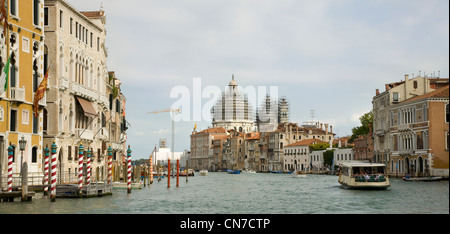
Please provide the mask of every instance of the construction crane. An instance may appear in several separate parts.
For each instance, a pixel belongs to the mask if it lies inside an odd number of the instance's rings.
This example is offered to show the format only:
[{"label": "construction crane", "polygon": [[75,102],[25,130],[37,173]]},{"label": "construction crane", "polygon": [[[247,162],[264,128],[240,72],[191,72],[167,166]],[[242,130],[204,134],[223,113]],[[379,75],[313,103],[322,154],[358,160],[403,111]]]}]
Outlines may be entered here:
[{"label": "construction crane", "polygon": [[[168,108],[170,109],[166,109],[152,112],[147,112],[147,114],[155,114],[168,112],[172,112],[173,114],[177,114],[181,113],[181,109],[176,109]],[[172,161],[174,158],[174,150],[175,152],[174,145],[174,120],[173,115],[172,118],[172,150]]]}]

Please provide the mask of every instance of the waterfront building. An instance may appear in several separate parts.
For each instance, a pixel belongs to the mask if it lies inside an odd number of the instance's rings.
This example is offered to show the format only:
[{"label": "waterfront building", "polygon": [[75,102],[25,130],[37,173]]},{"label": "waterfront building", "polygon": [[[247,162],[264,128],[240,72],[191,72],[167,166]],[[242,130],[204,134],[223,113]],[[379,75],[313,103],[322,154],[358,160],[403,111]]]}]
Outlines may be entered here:
[{"label": "waterfront building", "polygon": [[334,135],[335,135],[332,131],[332,126],[330,126],[330,130],[328,130],[328,124],[324,124],[317,121],[313,123],[305,123],[300,126],[296,123],[280,123],[275,131],[268,133],[269,137],[268,160],[268,164],[269,170],[273,170],[277,171],[282,170],[287,170],[287,168],[284,164],[284,146],[294,143],[298,141],[309,139],[316,139],[328,142],[334,140]]},{"label": "waterfront building", "polygon": [[391,147],[390,168],[390,173],[403,176],[407,174],[414,176],[443,176],[448,177],[449,173],[449,88],[448,85],[425,94],[413,97],[398,103],[391,106],[390,111],[390,129],[389,142]]},{"label": "waterfront building", "polygon": [[193,169],[208,169],[210,165],[210,161],[213,157],[213,140],[215,136],[227,136],[228,134],[226,130],[222,127],[213,127],[215,128],[210,128],[197,132],[198,131],[193,131],[190,137],[190,147],[191,157],[190,161],[191,165],[189,167]]},{"label": "waterfront building", "polygon": [[373,153],[374,149],[373,136],[372,125],[369,125],[369,133],[365,134],[366,135],[361,135],[354,139],[354,148],[353,146],[354,152],[354,156],[355,160],[361,160],[374,161],[374,157]]},{"label": "waterfront building", "polygon": [[244,149],[245,151],[244,156],[244,169],[251,170],[260,171],[261,169],[260,148],[260,132],[255,132],[251,133],[248,133],[244,135]]},{"label": "waterfront building", "polygon": [[108,52],[105,45],[106,35],[106,15],[104,10],[80,12],[64,0],[46,0],[44,10],[47,55],[49,63],[49,88],[47,101],[48,105],[44,110],[47,121],[47,128],[44,134],[44,145],[51,145],[54,139],[57,147],[60,183],[70,183],[75,181],[78,168],[79,145],[83,145],[85,157],[87,149],[92,152],[91,158],[92,178],[99,180],[104,180],[106,175],[106,168],[107,150],[110,145],[113,150],[113,158],[114,164],[124,163],[125,146],[126,136],[125,131],[128,126],[125,119],[125,98],[120,89],[120,80],[116,77],[115,72],[108,72],[107,65]]},{"label": "waterfront building", "polygon": [[390,83],[385,85],[385,91],[380,93],[379,89],[376,89],[376,94],[373,98],[372,102],[373,106],[372,110],[373,116],[373,145],[374,143],[373,157],[372,161],[386,163],[390,171],[395,171],[395,168],[389,168],[392,165],[389,165],[392,148],[390,141],[390,128],[392,123],[391,112],[391,106],[399,103],[416,96],[424,95],[448,84],[448,78],[417,76],[410,79],[409,75],[405,75],[405,80],[398,82]]},{"label": "waterfront building", "polygon": [[[7,13],[6,17],[10,26],[8,31],[1,23],[0,28],[0,74],[5,75],[3,69],[8,65],[9,72],[6,91],[2,85],[0,93],[0,173],[1,177],[7,176],[8,160],[8,148],[11,144],[13,151],[13,163],[12,168],[14,176],[18,176],[23,162],[27,162],[29,177],[43,178],[43,152],[44,146],[42,142],[43,131],[47,129],[45,110],[48,93],[38,102],[35,110],[33,105],[35,94],[44,78],[48,63],[46,49],[44,45],[44,8],[43,1],[33,0],[5,1]],[[19,142],[22,138],[26,140],[26,147],[22,153],[19,148]],[[7,183],[0,178],[0,187]]]},{"label": "waterfront building", "polygon": [[333,162],[335,166],[339,166],[343,164],[342,163],[346,161],[357,160],[355,157],[356,154],[352,148],[336,148],[333,153],[334,161],[335,162]]},{"label": "waterfront building", "polygon": [[217,101],[213,108],[211,109],[212,121],[212,128],[222,127],[226,130],[233,129],[237,131],[246,133],[250,132],[255,131],[255,118],[252,105],[249,102],[246,94],[241,90],[239,88],[237,83],[234,79],[234,75],[233,74],[232,79],[229,83],[228,88]]},{"label": "waterfront building", "polygon": [[216,170],[222,170],[227,168],[226,164],[226,160],[224,160],[224,146],[225,142],[229,139],[229,135],[219,135],[217,136],[213,136],[212,144],[213,152],[213,157],[211,161],[210,162],[210,168],[215,171]]},{"label": "waterfront building", "polygon": [[291,171],[295,170],[300,171],[309,171],[311,164],[311,155],[310,157],[311,150],[310,146],[319,143],[325,143],[327,142],[317,139],[309,139],[303,140],[285,146],[284,151],[284,171]]}]

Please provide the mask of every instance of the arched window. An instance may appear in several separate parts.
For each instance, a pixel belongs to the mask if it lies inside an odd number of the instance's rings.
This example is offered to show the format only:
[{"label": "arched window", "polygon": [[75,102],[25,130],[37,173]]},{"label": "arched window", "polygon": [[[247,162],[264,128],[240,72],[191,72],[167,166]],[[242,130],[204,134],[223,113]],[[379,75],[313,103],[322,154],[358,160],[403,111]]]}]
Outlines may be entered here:
[{"label": "arched window", "polygon": [[37,163],[38,153],[37,154],[38,150],[38,149],[36,146],[32,148],[32,153],[31,162],[33,163]]}]

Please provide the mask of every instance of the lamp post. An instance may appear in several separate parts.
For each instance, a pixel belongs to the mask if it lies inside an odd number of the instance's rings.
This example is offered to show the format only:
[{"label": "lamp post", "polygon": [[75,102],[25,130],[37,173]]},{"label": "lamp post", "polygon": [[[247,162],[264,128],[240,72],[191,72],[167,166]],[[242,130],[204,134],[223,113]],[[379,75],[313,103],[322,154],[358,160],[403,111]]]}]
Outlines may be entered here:
[{"label": "lamp post", "polygon": [[25,140],[23,135],[20,141],[19,139],[19,148],[21,152],[21,172],[20,172],[22,176],[23,159],[23,151],[25,150],[26,144],[27,143],[26,138]]},{"label": "lamp post", "polygon": [[28,167],[26,161],[24,165],[23,160],[23,152],[25,149],[27,141],[25,139],[23,135],[20,141],[19,139],[19,148],[21,152],[21,166],[20,171],[22,182],[22,201],[28,201]]}]

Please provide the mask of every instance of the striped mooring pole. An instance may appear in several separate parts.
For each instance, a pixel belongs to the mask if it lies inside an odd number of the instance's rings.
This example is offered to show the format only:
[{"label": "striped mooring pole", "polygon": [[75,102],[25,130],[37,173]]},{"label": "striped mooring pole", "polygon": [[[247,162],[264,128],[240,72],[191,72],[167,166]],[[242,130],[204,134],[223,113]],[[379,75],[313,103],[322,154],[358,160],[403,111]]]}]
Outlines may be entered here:
[{"label": "striped mooring pole", "polygon": [[109,145],[108,152],[108,185],[111,185],[112,173],[112,150],[111,145]]},{"label": "striped mooring pole", "polygon": [[90,186],[91,169],[91,152],[88,147],[87,156],[87,175],[86,186]]},{"label": "striped mooring pole", "polygon": [[127,164],[128,171],[127,171],[128,173],[127,189],[127,193],[131,193],[131,152],[132,152],[130,148],[130,146],[128,146],[127,155],[128,166]]},{"label": "striped mooring pole", "polygon": [[153,182],[153,155],[150,155],[150,167],[149,172],[150,170],[149,174],[150,172],[150,184],[154,183]]},{"label": "striped mooring pole", "polygon": [[51,189],[50,198],[52,202],[55,202],[56,196],[56,163],[56,152],[57,146],[55,143],[55,139],[51,147]]},{"label": "striped mooring pole", "polygon": [[82,193],[83,183],[83,152],[84,146],[83,148],[82,143],[80,143],[79,150],[78,167],[78,181],[79,195],[83,194]]},{"label": "striped mooring pole", "polygon": [[49,171],[49,155],[50,151],[47,144],[45,149],[44,166],[44,177],[43,181],[44,191],[44,195],[48,195],[48,191]]},{"label": "striped mooring pole", "polygon": [[7,192],[12,192],[12,179],[13,173],[12,174],[13,165],[12,167],[13,161],[13,154],[14,148],[10,145],[8,148],[8,171],[7,188]]}]

